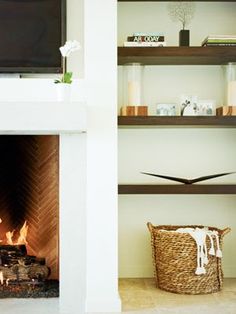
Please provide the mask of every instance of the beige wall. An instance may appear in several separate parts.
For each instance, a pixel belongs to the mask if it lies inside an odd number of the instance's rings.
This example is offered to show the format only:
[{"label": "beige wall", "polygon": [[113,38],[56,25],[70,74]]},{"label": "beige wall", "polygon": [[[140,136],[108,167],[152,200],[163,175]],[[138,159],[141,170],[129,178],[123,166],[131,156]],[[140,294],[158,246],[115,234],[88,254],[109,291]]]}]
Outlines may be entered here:
[{"label": "beige wall", "polygon": [[70,58],[68,60],[68,70],[72,70],[74,73],[74,78],[83,78],[84,76],[84,20],[84,0],[70,0],[68,1],[67,2],[67,38],[68,40],[72,40],[76,39],[77,40],[81,43],[82,49],[78,52],[71,54]]},{"label": "beige wall", "polygon": [[[119,183],[168,183],[165,181],[141,175],[139,171],[144,171],[192,178],[204,175],[236,170],[236,130],[230,129],[200,129],[188,128],[183,129],[153,128],[149,129],[119,129]],[[119,196],[119,277],[149,277],[153,275],[149,234],[145,222],[150,221],[154,224],[202,224],[220,227],[230,226],[232,230],[231,234],[226,236],[224,250],[224,268],[226,276],[236,276],[236,255],[234,251],[236,239],[236,196],[218,195],[178,195],[149,195],[145,196],[137,195]],[[151,66],[145,67],[144,76],[144,83],[145,99],[150,109],[151,114],[155,114],[155,103],[160,102],[178,102],[181,94],[197,95],[202,99],[215,99],[218,106],[222,104],[223,96],[223,81],[222,68],[218,66]],[[163,2],[149,3],[118,3],[118,44],[122,45],[127,36],[136,31],[163,31],[166,35],[168,45],[177,45],[180,26],[170,20],[166,8],[167,4]],[[201,41],[209,34],[236,34],[235,18],[236,14],[236,3],[210,3],[198,2],[196,6],[195,18],[190,25],[191,45],[200,45]],[[122,106],[122,67],[119,67],[119,89],[118,106]],[[216,180],[213,182],[236,183],[236,174]]]}]

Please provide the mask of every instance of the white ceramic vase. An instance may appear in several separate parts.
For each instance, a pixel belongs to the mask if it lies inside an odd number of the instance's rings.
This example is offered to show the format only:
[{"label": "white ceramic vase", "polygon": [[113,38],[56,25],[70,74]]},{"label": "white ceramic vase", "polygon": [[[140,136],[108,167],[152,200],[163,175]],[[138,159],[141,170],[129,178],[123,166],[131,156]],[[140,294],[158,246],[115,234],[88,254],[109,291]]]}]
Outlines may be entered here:
[{"label": "white ceramic vase", "polygon": [[71,84],[63,83],[57,83],[56,86],[57,96],[57,100],[60,101],[65,102],[69,102],[71,98]]}]

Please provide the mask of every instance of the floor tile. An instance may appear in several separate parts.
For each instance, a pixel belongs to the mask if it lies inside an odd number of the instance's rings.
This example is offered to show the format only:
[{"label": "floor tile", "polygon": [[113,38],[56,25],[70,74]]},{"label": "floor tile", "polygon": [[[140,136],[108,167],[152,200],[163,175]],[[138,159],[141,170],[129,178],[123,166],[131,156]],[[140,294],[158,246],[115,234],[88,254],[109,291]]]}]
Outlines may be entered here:
[{"label": "floor tile", "polygon": [[203,295],[186,295],[167,292],[156,287],[154,278],[145,278],[137,279],[131,278],[133,279],[124,279],[120,280],[120,294],[122,302],[122,308],[123,312],[142,314],[194,314],[236,314],[236,279],[224,279],[224,287],[222,291],[216,293]]}]

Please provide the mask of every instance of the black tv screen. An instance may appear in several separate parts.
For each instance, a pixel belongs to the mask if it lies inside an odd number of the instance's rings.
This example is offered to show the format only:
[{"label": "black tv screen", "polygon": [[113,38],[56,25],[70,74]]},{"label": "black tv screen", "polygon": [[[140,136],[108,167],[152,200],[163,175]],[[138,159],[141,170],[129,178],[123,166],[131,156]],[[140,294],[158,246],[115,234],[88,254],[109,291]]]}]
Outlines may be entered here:
[{"label": "black tv screen", "polygon": [[56,73],[61,72],[62,66],[62,62],[59,47],[64,45],[66,29],[66,0],[0,0],[0,72],[5,73]]}]

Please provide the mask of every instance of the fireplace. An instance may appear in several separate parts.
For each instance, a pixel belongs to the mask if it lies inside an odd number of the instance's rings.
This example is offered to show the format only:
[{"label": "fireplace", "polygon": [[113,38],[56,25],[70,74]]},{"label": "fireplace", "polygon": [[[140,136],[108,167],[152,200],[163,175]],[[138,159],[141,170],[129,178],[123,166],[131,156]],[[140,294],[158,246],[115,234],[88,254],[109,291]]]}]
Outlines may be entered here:
[{"label": "fireplace", "polygon": [[[87,140],[87,118],[85,102],[74,102],[68,103],[48,101],[26,101],[22,102],[16,101],[0,102],[1,109],[0,122],[0,134],[6,136],[34,136],[38,135],[47,136],[57,135],[59,144],[59,246],[59,255],[60,265],[59,269],[60,289],[60,298],[16,299],[0,299],[0,307],[3,312],[14,314],[18,312],[33,312],[49,314],[63,313],[83,313],[85,308],[86,296],[86,177],[87,171],[86,162],[87,150],[86,146]],[[38,83],[43,91],[44,88],[37,82],[34,92],[36,96],[38,89]],[[4,90],[12,89],[12,79]],[[28,92],[28,81],[20,80],[20,83],[26,84]],[[4,217],[2,217],[2,222],[0,226],[4,226]],[[24,218],[18,227],[21,228]],[[6,225],[6,232],[9,230]]]},{"label": "fireplace", "polygon": [[59,294],[59,136],[55,135],[2,135],[0,138],[0,190],[0,298],[13,297],[57,297]]}]

